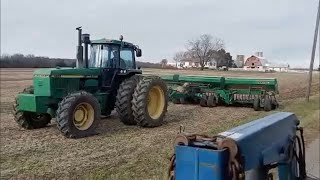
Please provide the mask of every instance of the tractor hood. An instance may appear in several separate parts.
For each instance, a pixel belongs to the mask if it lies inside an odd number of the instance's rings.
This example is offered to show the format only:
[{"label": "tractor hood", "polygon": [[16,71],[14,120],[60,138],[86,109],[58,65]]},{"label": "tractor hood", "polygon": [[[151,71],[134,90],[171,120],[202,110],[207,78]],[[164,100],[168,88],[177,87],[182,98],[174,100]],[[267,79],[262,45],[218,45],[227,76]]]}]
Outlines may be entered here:
[{"label": "tractor hood", "polygon": [[83,68],[80,69],[76,68],[48,68],[44,69],[39,69],[34,71],[34,77],[66,77],[73,78],[90,77],[99,76],[101,73],[101,69],[97,68],[89,68],[91,69]]}]

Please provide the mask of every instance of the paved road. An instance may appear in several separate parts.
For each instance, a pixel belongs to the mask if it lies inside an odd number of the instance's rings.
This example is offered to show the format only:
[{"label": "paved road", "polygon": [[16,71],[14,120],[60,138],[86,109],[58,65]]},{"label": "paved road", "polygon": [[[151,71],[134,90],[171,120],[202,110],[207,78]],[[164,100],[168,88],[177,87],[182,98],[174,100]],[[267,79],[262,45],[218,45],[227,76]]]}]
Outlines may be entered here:
[{"label": "paved road", "polygon": [[315,140],[310,144],[309,145],[306,150],[306,164],[307,172],[308,176],[315,178],[316,178],[320,179],[320,160],[319,156],[320,150],[320,138],[319,138]]}]

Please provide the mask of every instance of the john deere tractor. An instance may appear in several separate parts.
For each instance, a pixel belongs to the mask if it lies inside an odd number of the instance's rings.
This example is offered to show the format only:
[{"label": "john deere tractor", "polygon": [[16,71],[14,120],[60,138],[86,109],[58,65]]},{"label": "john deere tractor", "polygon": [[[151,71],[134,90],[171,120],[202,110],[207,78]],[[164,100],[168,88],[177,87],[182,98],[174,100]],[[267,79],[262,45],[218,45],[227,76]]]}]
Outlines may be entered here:
[{"label": "john deere tractor", "polygon": [[102,116],[108,116],[115,107],[121,121],[127,125],[136,125],[144,127],[156,127],[162,124],[167,108],[168,101],[167,92],[167,87],[164,81],[160,78],[156,76],[148,76],[142,75],[142,71],[136,67],[135,56],[140,57],[142,53],[138,46],[123,41],[122,35],[119,40],[110,40],[106,39],[90,40],[90,34],[82,34],[82,30],[79,26],[78,31],[77,62],[77,66],[72,68],[60,68],[40,69],[35,71],[33,77],[33,86],[28,87],[22,92],[17,95],[16,100],[13,106],[15,121],[22,127],[26,129],[33,129],[45,127],[49,124],[52,118],[56,118],[58,128],[65,137],[72,138],[79,138],[89,136],[96,133],[95,129],[99,126],[99,122]]}]

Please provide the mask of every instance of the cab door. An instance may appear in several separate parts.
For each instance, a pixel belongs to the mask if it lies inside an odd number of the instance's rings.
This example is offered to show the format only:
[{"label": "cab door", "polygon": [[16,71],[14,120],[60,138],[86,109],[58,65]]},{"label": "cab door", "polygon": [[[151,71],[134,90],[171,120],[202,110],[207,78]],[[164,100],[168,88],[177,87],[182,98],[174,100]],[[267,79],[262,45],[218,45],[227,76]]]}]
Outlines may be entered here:
[{"label": "cab door", "polygon": [[103,87],[110,88],[112,88],[113,84],[117,77],[118,76],[116,76],[119,70],[119,56],[120,58],[119,50],[119,46],[110,46],[108,47],[109,49],[108,54],[109,55],[105,56],[105,60],[103,61],[102,76],[102,83]]}]

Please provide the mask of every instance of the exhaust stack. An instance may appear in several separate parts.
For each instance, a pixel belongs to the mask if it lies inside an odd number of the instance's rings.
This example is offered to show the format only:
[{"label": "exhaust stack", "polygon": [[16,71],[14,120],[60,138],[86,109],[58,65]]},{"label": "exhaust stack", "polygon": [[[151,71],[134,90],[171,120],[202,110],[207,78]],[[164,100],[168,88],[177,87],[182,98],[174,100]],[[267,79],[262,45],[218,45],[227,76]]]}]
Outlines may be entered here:
[{"label": "exhaust stack", "polygon": [[[78,38],[77,55],[77,68],[88,68],[88,46],[90,43],[90,34],[82,34],[82,27],[79,27],[75,29],[78,30]],[[83,52],[83,48],[82,43],[84,43],[84,54]]]},{"label": "exhaust stack", "polygon": [[79,68],[83,68],[83,53],[82,38],[82,27],[79,27],[75,29],[78,30],[78,39],[77,54],[77,58],[76,67]]},{"label": "exhaust stack", "polygon": [[88,47],[90,43],[90,34],[82,34],[82,38],[84,45],[84,67],[87,68],[88,68]]}]

